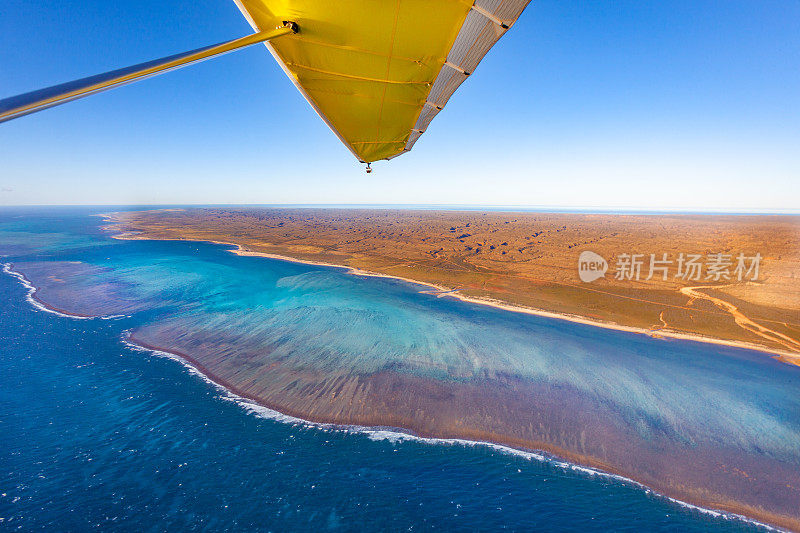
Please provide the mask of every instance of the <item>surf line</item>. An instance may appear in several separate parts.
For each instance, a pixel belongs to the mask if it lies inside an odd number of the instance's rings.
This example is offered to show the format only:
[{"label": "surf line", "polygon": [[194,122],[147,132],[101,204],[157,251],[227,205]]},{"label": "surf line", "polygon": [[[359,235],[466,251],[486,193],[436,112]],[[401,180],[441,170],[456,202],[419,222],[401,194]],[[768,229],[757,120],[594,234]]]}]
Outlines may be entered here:
[{"label": "surf line", "polygon": [[131,330],[124,330],[120,341],[131,350],[169,359],[182,365],[189,373],[198,377],[221,392],[220,399],[234,403],[248,413],[260,418],[291,425],[300,426],[322,431],[338,432],[356,435],[364,435],[372,441],[387,441],[391,443],[406,442],[417,442],[430,445],[441,445],[469,447],[485,447],[503,454],[552,465],[558,468],[593,477],[602,477],[635,487],[650,495],[667,500],[683,508],[693,510],[719,519],[740,521],[772,531],[784,531],[776,527],[739,514],[699,506],[662,494],[642,483],[626,477],[573,463],[541,451],[522,450],[488,441],[478,441],[456,438],[435,438],[418,436],[403,428],[362,426],[309,421],[295,416],[289,415],[263,405],[254,400],[240,396],[203,372],[182,356],[167,351],[139,345],[130,339]]},{"label": "surf line", "polygon": [[18,280],[27,290],[26,299],[35,309],[61,317],[82,320],[91,320],[95,319],[106,320],[113,320],[122,318],[126,318],[130,315],[114,315],[94,316],[66,313],[51,307],[37,299],[36,295],[38,288],[20,272],[13,270],[13,263],[3,263],[3,267],[2,272],[12,276]]},{"label": "surf line", "polygon": [[[717,518],[740,521],[772,531],[783,531],[780,529],[745,516],[725,511],[701,507],[660,493],[649,487],[632,479],[600,470],[568,462],[541,451],[528,451],[486,441],[474,441],[466,439],[421,437],[401,428],[383,427],[373,427],[315,422],[286,414],[262,405],[255,401],[238,395],[202,372],[188,361],[179,355],[169,352],[140,346],[130,340],[130,329],[122,332],[121,342],[131,350],[146,353],[176,361],[189,371],[222,392],[221,399],[234,402],[246,412],[262,418],[293,425],[299,425],[324,431],[333,431],[366,435],[370,440],[396,442],[410,441],[433,445],[444,445],[468,447],[486,447],[507,455],[511,455],[552,465],[562,469],[613,480],[639,488],[646,493],[665,499],[681,507],[694,510]],[[12,263],[3,263],[3,272],[16,278],[28,291],[26,299],[34,308],[65,318],[82,320],[115,318],[120,315],[100,316],[88,316],[66,313],[52,309],[34,298],[38,289],[20,272],[14,271]]]}]

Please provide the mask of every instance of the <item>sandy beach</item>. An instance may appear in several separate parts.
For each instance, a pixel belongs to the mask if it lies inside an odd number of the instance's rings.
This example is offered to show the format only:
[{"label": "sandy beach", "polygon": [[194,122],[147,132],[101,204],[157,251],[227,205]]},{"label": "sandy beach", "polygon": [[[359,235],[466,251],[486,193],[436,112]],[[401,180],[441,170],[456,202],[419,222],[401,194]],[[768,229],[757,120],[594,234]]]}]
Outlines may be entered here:
[{"label": "sandy beach", "polygon": [[[406,277],[364,270],[345,265],[299,258],[274,253],[255,251],[234,242],[211,240],[199,242],[208,242],[232,247],[231,253],[242,256],[261,257],[326,267],[341,268],[353,275],[394,279],[431,288],[433,293],[441,297],[449,297],[475,304],[488,306],[511,312],[528,314],[589,325],[609,329],[651,336],[655,338],[663,337],[722,345],[755,350],[769,354],[784,362],[800,366],[800,352],[769,348],[754,342],[736,341],[716,338],[672,330],[667,327],[657,329],[623,325],[572,314],[560,313],[517,305],[486,297],[466,296],[457,289]],[[145,234],[128,232],[118,234],[113,238],[132,240],[152,238]],[[106,220],[112,223],[116,220],[110,215],[106,215]],[[109,229],[116,230],[116,226],[110,226]]]},{"label": "sandy beach", "polygon": [[[745,347],[776,355],[784,362],[796,363],[800,354],[800,293],[795,278],[800,269],[800,216],[666,215],[612,215],[463,211],[255,208],[191,208],[182,210],[109,213],[106,219],[110,229],[131,238],[209,241],[233,246],[241,252],[351,269],[356,275],[379,275],[424,285],[433,291],[475,303],[666,338],[676,338]],[[715,251],[725,251],[731,259],[737,252],[760,255],[763,259],[757,280],[726,278],[704,283],[677,277],[675,263],[669,277],[647,275],[646,267],[633,280],[612,271],[623,252],[676,258],[691,253],[711,257]],[[607,259],[610,272],[590,284],[577,279],[577,257],[587,249]],[[683,289],[702,286],[691,295]],[[709,223],[719,230],[707,232]]]},{"label": "sandy beach", "polygon": [[[490,394],[484,386],[476,385],[444,383],[386,372],[368,377],[369,388],[376,391],[403,390],[403,400],[367,396],[357,402],[363,407],[344,417],[340,411],[340,402],[333,402],[329,405],[317,403],[308,387],[320,388],[317,378],[303,375],[275,364],[271,365],[270,375],[279,377],[270,387],[271,393],[259,393],[229,377],[226,370],[213,368],[217,363],[209,364],[205,349],[184,347],[170,339],[132,330],[126,341],[145,349],[172,355],[230,393],[287,416],[313,424],[381,428],[425,439],[488,443],[564,461],[651,489],[681,504],[696,506],[703,511],[728,513],[745,521],[754,516],[763,523],[800,526],[782,516],[765,513],[763,509],[744,504],[735,500],[721,500],[717,497],[710,498],[695,488],[677,489],[646,476],[642,477],[629,467],[621,468],[606,460],[599,460],[596,455],[580,453],[571,447],[540,439],[532,439],[517,431],[511,431],[511,419],[502,429],[488,430],[473,424],[453,424],[446,421],[454,405],[468,410],[483,410],[490,406],[502,406],[502,411],[492,412],[491,418],[497,423],[501,413],[528,411],[520,401],[520,395],[543,399],[546,395],[554,404],[568,404],[581,411],[593,413],[598,407],[556,389],[543,393],[534,389],[528,390],[528,384],[514,380],[511,394],[503,390],[511,381]],[[50,310],[61,316],[89,319],[93,316],[72,312],[63,305],[52,305],[53,295],[46,299],[31,295],[32,302],[39,308]],[[499,308],[512,312],[551,317],[598,326],[578,317],[555,317],[550,314],[468,298],[466,301]],[[299,380],[308,384],[302,396],[288,392],[287,384]],[[436,423],[429,417],[418,418],[403,415],[410,408],[417,412],[429,411],[438,413]],[[401,279],[396,277],[357,271],[335,265],[323,265],[344,269],[351,275]],[[34,293],[39,289],[26,278],[8,268],[8,272],[14,274]],[[265,255],[273,259],[309,264],[313,262],[271,255]],[[237,255],[261,257],[266,254],[233,249]],[[605,328],[636,332],[631,328],[609,325],[598,325]],[[448,398],[447,402],[436,401],[430,406],[429,398]],[[402,281],[439,289],[430,285],[402,279]],[[599,411],[596,416],[601,420],[609,414]],[[406,405],[410,398],[416,398],[416,404]],[[367,407],[381,404],[381,409]],[[623,447],[622,439],[615,445]],[[343,375],[336,379],[350,379]],[[735,458],[724,459],[736,463]]]},{"label": "sandy beach", "polygon": [[[612,323],[463,294],[456,287],[304,257],[272,253],[215,238],[212,246],[193,244],[199,239],[159,238],[134,228],[126,235],[107,235],[121,241],[95,263],[69,261],[14,261],[30,287],[37,287],[35,302],[69,313],[100,316],[130,314],[129,342],[174,355],[237,395],[281,413],[312,422],[347,426],[396,428],[421,437],[495,443],[514,449],[539,452],[635,481],[676,500],[795,528],[796,472],[791,451],[792,419],[773,399],[789,397],[793,368],[752,352],[710,347],[714,340],[692,338],[690,334]],[[727,339],[715,339],[720,346],[750,347]],[[357,281],[356,277],[374,277],[398,282]],[[304,269],[300,264],[324,265],[325,269]],[[766,424],[777,430],[766,434],[758,430]],[[703,342],[670,342],[673,338]],[[775,397],[761,393],[781,390]]]},{"label": "sandy beach", "polygon": [[[404,277],[356,269],[347,266],[301,259],[275,254],[254,251],[246,249],[235,243],[215,241],[208,241],[218,244],[236,247],[231,252],[241,256],[263,257],[319,266],[341,268],[356,276],[377,277],[400,280],[408,283],[430,287],[437,296],[455,298],[465,302],[488,306],[511,312],[528,314],[563,320],[609,329],[647,335],[655,338],[664,337],[723,345],[754,350],[775,355],[790,363],[800,366],[800,353],[789,351],[775,350],[753,343],[726,340],[691,334],[665,329],[654,330],[628,326],[595,320],[575,315],[556,313],[538,309],[524,307],[486,298],[466,296],[458,293],[458,289],[446,287]],[[132,238],[119,236],[119,238]]]}]

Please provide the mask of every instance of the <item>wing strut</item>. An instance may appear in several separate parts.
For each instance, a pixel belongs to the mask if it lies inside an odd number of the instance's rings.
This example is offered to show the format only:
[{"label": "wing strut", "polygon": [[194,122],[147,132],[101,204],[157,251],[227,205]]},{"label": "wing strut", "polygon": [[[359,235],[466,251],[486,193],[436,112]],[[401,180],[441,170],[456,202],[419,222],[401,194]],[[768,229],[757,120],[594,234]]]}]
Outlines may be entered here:
[{"label": "wing strut", "polygon": [[209,58],[289,34],[297,33],[299,27],[293,22],[285,22],[274,30],[260,31],[248,36],[151,61],[34,91],[0,100],[0,122],[4,122],[76,99],[195,63]]}]

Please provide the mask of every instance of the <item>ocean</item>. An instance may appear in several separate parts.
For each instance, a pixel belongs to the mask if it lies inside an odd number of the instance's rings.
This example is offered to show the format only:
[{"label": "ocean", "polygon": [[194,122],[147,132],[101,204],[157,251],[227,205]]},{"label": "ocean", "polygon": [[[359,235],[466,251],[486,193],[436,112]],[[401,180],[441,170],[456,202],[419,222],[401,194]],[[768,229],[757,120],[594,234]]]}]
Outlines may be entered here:
[{"label": "ocean", "polygon": [[[112,240],[93,208],[0,210],[0,253],[6,266],[0,286],[0,530],[82,531],[99,528],[122,531],[357,530],[559,530],[741,531],[763,529],[757,522],[675,501],[624,478],[576,465],[547,454],[455,439],[422,439],[397,429],[309,423],[257,405],[218,386],[175,355],[140,348],[128,341],[131,330],[162,337],[174,328],[213,324],[226,335],[247,325],[252,343],[251,317],[274,320],[268,330],[296,348],[300,328],[310,328],[304,317],[288,313],[300,304],[314,310],[312,335],[304,339],[303,364],[325,368],[334,361],[350,370],[369,371],[391,364],[400,344],[418,356],[443,352],[441,364],[421,371],[412,365],[403,371],[429,379],[466,380],[467,370],[448,355],[448,345],[422,346],[420,339],[373,339],[363,332],[394,336],[403,325],[425,330],[427,316],[459,313],[497,328],[568,328],[572,336],[592,338],[622,334],[578,324],[524,323],[494,309],[461,308],[461,301],[418,295],[419,288],[395,281],[351,276],[340,270],[230,254],[224,246],[201,243]],[[686,378],[727,391],[718,381],[731,380],[746,399],[717,407],[742,417],[708,423],[721,436],[745,422],[754,432],[735,429],[744,449],[791,464],[797,459],[798,414],[795,410],[800,373],[761,354],[695,343],[673,344],[696,360],[717,355],[713,374],[697,377],[710,363],[690,368]],[[529,376],[550,371],[555,379],[584,379],[560,367],[519,359],[509,347],[502,368]],[[86,319],[48,310],[34,301],[19,271],[48,285],[41,296],[72,305],[71,313],[102,316]],[[596,401],[624,403],[642,411],[659,405],[657,400],[616,391]],[[361,325],[357,332],[333,336],[330,309]],[[388,330],[374,328],[384,320],[377,312],[395,306],[408,313]],[[321,335],[336,357],[308,348]],[[622,354],[608,354],[604,365],[614,368]],[[555,343],[559,330],[543,341],[542,353]],[[457,322],[442,320],[435,328],[463,327]],[[701,447],[703,435],[694,430],[685,430]],[[647,375],[646,361],[635,372]],[[365,358],[365,345],[377,355]],[[660,342],[647,338],[626,343]]]}]

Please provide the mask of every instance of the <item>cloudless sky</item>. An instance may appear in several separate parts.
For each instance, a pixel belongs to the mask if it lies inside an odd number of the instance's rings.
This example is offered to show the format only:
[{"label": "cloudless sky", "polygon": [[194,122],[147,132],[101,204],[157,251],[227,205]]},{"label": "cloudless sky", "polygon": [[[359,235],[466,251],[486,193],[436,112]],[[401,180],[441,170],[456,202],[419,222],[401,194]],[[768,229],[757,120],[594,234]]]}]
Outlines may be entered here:
[{"label": "cloudless sky", "polygon": [[[286,203],[457,204],[797,211],[800,206],[800,0],[532,1],[520,19],[449,102],[411,152],[389,162],[378,162],[369,176],[298,93],[263,46],[259,45],[0,125],[0,204]],[[0,98],[245,35],[251,31],[232,0],[165,2],[161,0],[3,0],[0,4]]]}]

